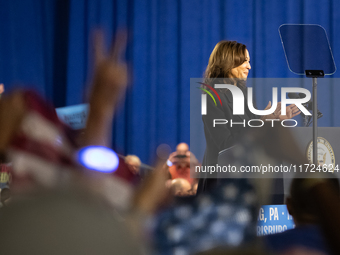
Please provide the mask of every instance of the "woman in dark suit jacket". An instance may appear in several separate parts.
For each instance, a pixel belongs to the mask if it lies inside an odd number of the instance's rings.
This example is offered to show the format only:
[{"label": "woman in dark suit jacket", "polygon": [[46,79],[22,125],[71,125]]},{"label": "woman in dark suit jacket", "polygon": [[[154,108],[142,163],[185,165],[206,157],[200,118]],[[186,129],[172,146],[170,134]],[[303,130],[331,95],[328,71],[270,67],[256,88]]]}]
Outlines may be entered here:
[{"label": "woman in dark suit jacket", "polygon": [[[226,84],[231,84],[240,88],[244,95],[244,98],[247,98],[246,80],[251,67],[249,53],[245,45],[234,41],[220,41],[215,47],[210,56],[208,65],[205,74],[205,82],[208,86],[202,86],[212,93],[216,92],[221,100],[221,104],[216,105],[211,97],[207,96],[207,114],[202,116],[206,141],[206,149],[203,161],[203,166],[216,166],[218,157],[220,151],[232,147],[240,138],[247,129],[241,124],[236,124],[231,127],[230,120],[239,123],[247,122],[251,119],[282,119],[292,118],[300,113],[295,105],[287,106],[287,116],[280,115],[280,102],[274,113],[268,116],[257,116],[250,112],[245,99],[244,115],[233,115],[233,98],[229,89],[217,89],[212,92],[211,89],[215,83],[221,83],[221,79]],[[216,182],[216,179],[200,179],[198,192],[204,191]],[[226,119],[229,123],[217,125],[213,127],[213,119]],[[270,101],[265,109],[271,108],[271,103]]]}]

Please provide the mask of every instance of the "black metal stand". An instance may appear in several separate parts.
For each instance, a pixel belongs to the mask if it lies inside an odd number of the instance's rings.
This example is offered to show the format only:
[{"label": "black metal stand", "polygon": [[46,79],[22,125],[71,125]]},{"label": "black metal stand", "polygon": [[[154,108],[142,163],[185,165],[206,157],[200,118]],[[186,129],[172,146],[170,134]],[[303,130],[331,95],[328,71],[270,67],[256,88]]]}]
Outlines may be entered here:
[{"label": "black metal stand", "polygon": [[317,78],[315,77],[313,77],[313,109],[312,107],[313,115],[313,162],[316,167],[318,160],[317,155],[317,136],[318,138],[317,131],[317,92]]},{"label": "black metal stand", "polygon": [[317,137],[318,139],[317,130],[317,121],[318,117],[317,102],[317,80],[318,76],[320,78],[324,77],[324,72],[321,70],[306,70],[305,72],[306,76],[312,78],[313,82],[313,103],[312,107],[313,115],[313,163],[316,167],[318,165],[317,150]]}]

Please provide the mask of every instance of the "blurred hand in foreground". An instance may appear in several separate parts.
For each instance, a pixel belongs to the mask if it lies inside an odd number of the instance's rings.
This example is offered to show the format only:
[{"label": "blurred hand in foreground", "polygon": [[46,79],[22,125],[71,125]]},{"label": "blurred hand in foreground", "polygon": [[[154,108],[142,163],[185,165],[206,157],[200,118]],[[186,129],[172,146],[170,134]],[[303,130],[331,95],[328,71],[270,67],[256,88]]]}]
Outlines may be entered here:
[{"label": "blurred hand in foreground", "polygon": [[166,183],[169,177],[168,171],[164,164],[159,164],[155,169],[145,181],[138,191],[136,190],[133,205],[133,207],[142,213],[151,215],[157,211],[160,208],[170,201],[171,195],[169,187],[167,187]]},{"label": "blurred hand in foreground", "polygon": [[5,85],[1,83],[0,86],[0,95],[5,91],[4,86]]},{"label": "blurred hand in foreground", "polygon": [[102,32],[98,31],[95,35],[94,42],[94,75],[91,93],[89,102],[90,104],[90,111],[85,134],[82,143],[83,146],[90,145],[101,145],[110,147],[111,135],[111,129],[114,111],[118,100],[122,97],[127,85],[127,66],[123,59],[125,52],[127,36],[126,32],[118,32],[115,39],[110,46],[109,52],[106,51],[104,45],[104,37]]}]

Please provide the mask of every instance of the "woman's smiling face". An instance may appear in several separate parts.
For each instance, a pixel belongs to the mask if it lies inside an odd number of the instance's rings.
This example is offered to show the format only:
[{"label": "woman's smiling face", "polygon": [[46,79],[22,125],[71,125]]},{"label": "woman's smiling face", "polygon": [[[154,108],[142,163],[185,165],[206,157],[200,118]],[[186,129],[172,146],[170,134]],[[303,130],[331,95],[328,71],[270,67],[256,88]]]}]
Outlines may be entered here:
[{"label": "woman's smiling face", "polygon": [[247,79],[249,72],[249,71],[251,68],[250,62],[250,58],[248,50],[247,49],[245,54],[246,56],[246,61],[239,66],[234,68],[231,70],[231,74],[236,78],[245,79]]}]

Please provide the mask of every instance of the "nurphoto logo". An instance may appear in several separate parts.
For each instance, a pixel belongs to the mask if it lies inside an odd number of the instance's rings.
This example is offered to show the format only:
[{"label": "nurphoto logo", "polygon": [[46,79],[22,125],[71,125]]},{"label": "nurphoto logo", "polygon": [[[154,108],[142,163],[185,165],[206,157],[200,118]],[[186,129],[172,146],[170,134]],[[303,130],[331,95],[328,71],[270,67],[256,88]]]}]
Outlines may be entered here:
[{"label": "nurphoto logo", "polygon": [[[291,104],[295,104],[304,115],[310,116],[311,114],[306,108],[303,104],[308,102],[311,97],[310,91],[304,88],[288,87],[281,87],[281,115],[286,115],[286,107]],[[220,97],[215,89],[227,89],[231,92],[233,99],[233,115],[245,115],[244,105],[245,107],[245,101],[244,95],[241,89],[234,85],[226,84],[215,84],[214,87],[204,83],[198,82],[211,90],[215,95],[219,101],[222,107],[222,102]],[[256,115],[263,116],[272,114],[276,110],[278,103],[277,87],[272,88],[272,102],[271,108],[263,110],[255,109],[253,102],[253,89],[250,87],[248,87],[247,100],[247,104],[250,112]],[[202,91],[206,92],[201,95],[201,115],[205,115],[209,114],[207,111],[207,94],[212,98],[214,102],[216,107],[217,107],[216,101],[212,93],[206,89],[199,87]],[[232,125],[241,124],[246,127],[246,121],[240,122],[233,122],[232,120],[220,119],[213,119],[213,126],[230,123],[232,128]],[[253,127],[260,127],[264,125],[264,121],[262,119],[252,119],[248,121],[248,126]],[[297,125],[297,121],[293,119],[286,119],[281,121],[281,125],[285,127],[293,127]],[[306,96],[303,98],[286,98],[287,93],[301,93]],[[273,127],[275,121],[280,121],[277,119],[266,119],[265,121],[271,121]],[[285,123],[290,121],[295,123],[295,125],[286,125]],[[254,125],[254,122],[258,122],[260,125]]]}]

